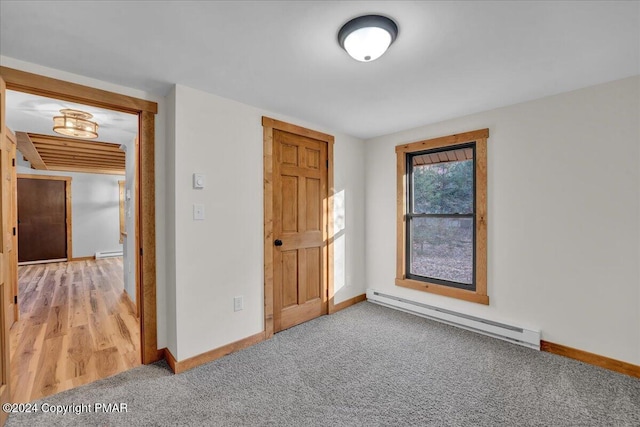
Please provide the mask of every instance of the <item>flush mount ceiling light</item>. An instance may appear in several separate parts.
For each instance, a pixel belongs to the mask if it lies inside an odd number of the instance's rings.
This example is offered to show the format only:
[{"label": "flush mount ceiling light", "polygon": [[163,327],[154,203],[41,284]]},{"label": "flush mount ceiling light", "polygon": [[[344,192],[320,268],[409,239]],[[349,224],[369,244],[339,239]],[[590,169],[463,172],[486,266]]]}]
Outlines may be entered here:
[{"label": "flush mount ceiling light", "polygon": [[53,130],[58,133],[63,135],[89,139],[98,137],[97,131],[98,127],[97,123],[89,120],[94,116],[92,114],[78,110],[70,109],[64,109],[60,110],[61,116],[56,116],[53,118],[54,124]]},{"label": "flush mount ceiling light", "polygon": [[350,56],[359,61],[364,62],[369,62],[381,57],[398,36],[398,28],[395,22],[389,18],[378,15],[365,15],[353,19],[343,25],[338,34],[338,39],[340,46],[346,50]]}]

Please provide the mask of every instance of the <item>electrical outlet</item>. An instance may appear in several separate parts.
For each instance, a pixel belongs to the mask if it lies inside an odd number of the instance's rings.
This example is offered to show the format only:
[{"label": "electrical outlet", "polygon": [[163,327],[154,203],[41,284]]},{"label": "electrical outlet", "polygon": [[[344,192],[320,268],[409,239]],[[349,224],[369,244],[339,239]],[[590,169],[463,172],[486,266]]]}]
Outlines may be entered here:
[{"label": "electrical outlet", "polygon": [[234,297],[234,311],[239,311],[243,310],[243,297],[241,296],[237,296],[239,297]]}]

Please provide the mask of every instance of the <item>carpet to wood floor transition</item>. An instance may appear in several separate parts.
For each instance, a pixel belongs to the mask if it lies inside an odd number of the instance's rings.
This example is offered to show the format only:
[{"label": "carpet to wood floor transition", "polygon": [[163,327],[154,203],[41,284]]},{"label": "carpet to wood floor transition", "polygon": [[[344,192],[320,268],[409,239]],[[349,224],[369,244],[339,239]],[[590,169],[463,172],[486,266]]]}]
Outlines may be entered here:
[{"label": "carpet to wood floor transition", "polygon": [[95,412],[58,414],[40,412],[33,414],[11,414],[7,426],[148,426],[528,426],[640,426],[640,380],[552,354],[536,351],[369,303],[364,302],[332,315],[320,318],[282,332],[265,342],[178,375],[172,375],[164,363],[139,367],[118,375],[47,398],[36,403],[56,405],[93,405],[97,403],[127,403],[127,412]]}]

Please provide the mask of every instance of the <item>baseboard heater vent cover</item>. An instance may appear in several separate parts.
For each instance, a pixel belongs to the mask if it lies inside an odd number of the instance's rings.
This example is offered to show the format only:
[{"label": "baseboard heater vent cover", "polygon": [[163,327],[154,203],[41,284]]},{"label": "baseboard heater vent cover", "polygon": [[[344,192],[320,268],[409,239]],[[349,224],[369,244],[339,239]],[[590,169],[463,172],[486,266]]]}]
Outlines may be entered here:
[{"label": "baseboard heater vent cover", "polygon": [[367,290],[367,297],[368,301],[391,308],[396,309],[416,315],[451,325],[534,349],[540,350],[540,331],[530,330],[485,319],[413,301],[403,298],[383,293],[373,290]]},{"label": "baseboard heater vent cover", "polygon": [[118,257],[123,256],[123,251],[107,251],[103,252],[97,252],[95,253],[95,257],[96,259],[100,259],[112,257]]}]

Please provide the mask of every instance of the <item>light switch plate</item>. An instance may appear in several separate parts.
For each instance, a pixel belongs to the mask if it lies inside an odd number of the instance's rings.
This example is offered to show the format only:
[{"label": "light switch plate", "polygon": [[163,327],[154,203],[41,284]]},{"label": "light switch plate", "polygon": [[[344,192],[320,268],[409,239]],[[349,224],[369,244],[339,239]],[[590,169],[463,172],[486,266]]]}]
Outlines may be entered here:
[{"label": "light switch plate", "polygon": [[243,310],[243,297],[241,296],[236,296],[238,297],[234,297],[234,311],[239,311]]},{"label": "light switch plate", "polygon": [[204,189],[205,187],[205,174],[195,173],[193,175],[193,188],[196,189]]},{"label": "light switch plate", "polygon": [[196,220],[204,220],[205,218],[205,206],[202,204],[194,204],[193,207],[193,219]]}]

